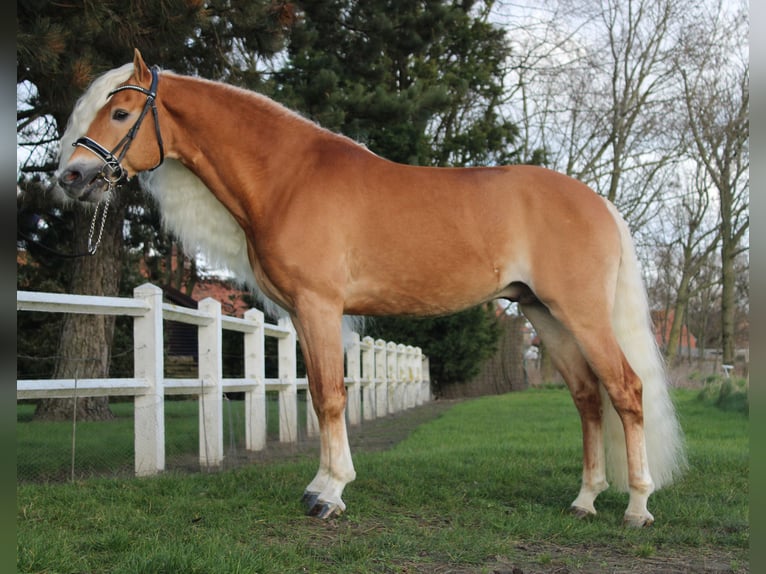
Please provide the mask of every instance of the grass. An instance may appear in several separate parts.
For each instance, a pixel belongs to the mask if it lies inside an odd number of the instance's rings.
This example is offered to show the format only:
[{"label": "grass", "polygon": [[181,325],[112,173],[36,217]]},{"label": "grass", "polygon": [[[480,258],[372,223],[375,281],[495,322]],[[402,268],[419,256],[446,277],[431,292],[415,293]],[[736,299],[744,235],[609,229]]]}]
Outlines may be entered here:
[{"label": "grass", "polygon": [[749,385],[747,380],[743,378],[729,378],[718,375],[708,375],[703,382],[703,387],[699,392],[698,399],[724,410],[740,412],[746,415],[749,414]]},{"label": "grass", "polygon": [[679,391],[675,396],[687,438],[690,469],[680,482],[653,495],[649,505],[657,521],[652,528],[636,531],[620,526],[628,495],[607,491],[597,501],[599,515],[590,520],[576,521],[565,511],[579,488],[581,456],[579,422],[566,390],[540,390],[460,402],[436,420],[423,425],[390,451],[355,455],[358,478],[346,490],[347,513],[327,523],[303,516],[299,497],[316,470],[316,461],[275,462],[211,474],[178,475],[171,473],[148,479],[92,479],[66,484],[20,484],[17,489],[17,572],[161,573],[349,572],[492,572],[518,565],[533,571],[606,572],[628,568],[633,572],[656,572],[658,564],[679,566],[677,572],[701,570],[703,563],[723,564],[724,571],[748,572],[748,420],[740,413],[723,411],[698,400],[694,391]]},{"label": "grass", "polygon": [[[115,416],[114,420],[103,422],[78,422],[76,428],[75,475],[81,478],[96,475],[131,476],[134,468],[133,422],[133,402],[112,402],[109,407]],[[17,475],[21,481],[56,481],[69,479],[72,465],[72,422],[45,422],[33,421],[35,405],[27,403],[17,405],[17,422],[16,431]],[[166,442],[167,468],[194,466],[198,460],[199,436],[198,402],[195,397],[188,400],[169,400],[165,404]],[[224,445],[227,456],[237,449],[244,449],[244,403],[239,399],[224,402]],[[278,404],[275,393],[267,393],[267,436],[277,439],[279,431]],[[305,427],[306,401],[299,401],[298,421]]]}]

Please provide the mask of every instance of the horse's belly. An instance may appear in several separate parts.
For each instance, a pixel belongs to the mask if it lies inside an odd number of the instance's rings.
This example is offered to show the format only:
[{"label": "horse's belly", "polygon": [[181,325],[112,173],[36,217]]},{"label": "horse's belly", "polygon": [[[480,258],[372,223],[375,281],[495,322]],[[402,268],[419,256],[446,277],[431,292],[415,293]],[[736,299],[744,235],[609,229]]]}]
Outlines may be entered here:
[{"label": "horse's belly", "polygon": [[516,279],[508,278],[509,272],[494,268],[490,273],[477,271],[462,274],[402,275],[386,281],[359,282],[349,292],[345,302],[345,312],[349,314],[427,316],[450,314],[496,298],[510,298],[513,290],[509,285]]}]

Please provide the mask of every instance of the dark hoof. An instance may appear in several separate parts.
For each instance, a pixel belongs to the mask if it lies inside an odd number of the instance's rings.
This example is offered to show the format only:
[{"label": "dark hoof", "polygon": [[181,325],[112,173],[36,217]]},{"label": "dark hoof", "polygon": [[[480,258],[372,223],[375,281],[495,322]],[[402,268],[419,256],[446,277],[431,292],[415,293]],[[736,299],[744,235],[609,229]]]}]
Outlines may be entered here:
[{"label": "dark hoof", "polygon": [[595,516],[595,514],[585,509],[579,507],[571,506],[569,510],[570,514],[574,517],[578,519],[583,520],[591,518]]},{"label": "dark hoof", "polygon": [[306,508],[309,514],[313,508],[318,503],[319,493],[317,493],[306,491],[303,495],[301,501]]},{"label": "dark hoof", "polygon": [[624,516],[623,524],[625,527],[642,529],[643,528],[649,528],[654,524],[654,520],[653,516],[650,515],[646,516]]},{"label": "dark hoof", "polygon": [[309,509],[307,513],[310,516],[318,518],[322,520],[326,520],[340,515],[342,511],[337,505],[326,503],[319,501]]}]

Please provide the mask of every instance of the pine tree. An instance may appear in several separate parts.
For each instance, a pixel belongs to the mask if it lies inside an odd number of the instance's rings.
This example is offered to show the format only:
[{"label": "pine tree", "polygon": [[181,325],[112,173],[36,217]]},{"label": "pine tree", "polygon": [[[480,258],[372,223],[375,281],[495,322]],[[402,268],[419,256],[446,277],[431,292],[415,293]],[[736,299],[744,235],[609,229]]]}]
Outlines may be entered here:
[{"label": "pine tree", "polygon": [[424,165],[476,165],[510,163],[517,157],[513,146],[517,131],[513,124],[503,119],[500,110],[504,64],[510,49],[504,31],[487,21],[487,6],[481,2],[452,2],[441,0],[322,0],[300,3],[299,20],[290,34],[288,65],[277,74],[278,87],[275,96],[293,108],[297,108],[328,129],[339,131],[361,142],[383,157],[404,163]]}]

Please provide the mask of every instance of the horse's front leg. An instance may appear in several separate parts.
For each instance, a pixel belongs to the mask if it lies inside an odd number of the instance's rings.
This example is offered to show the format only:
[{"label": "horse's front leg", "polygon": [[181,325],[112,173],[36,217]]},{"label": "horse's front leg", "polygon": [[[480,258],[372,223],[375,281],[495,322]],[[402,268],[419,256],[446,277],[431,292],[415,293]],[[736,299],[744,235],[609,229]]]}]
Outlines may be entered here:
[{"label": "horse's front leg", "polygon": [[319,472],[306,488],[303,497],[309,515],[325,519],[342,513],[346,507],[341,497],[346,484],[354,480],[355,474],[348,441],[345,419],[346,391],[344,381],[344,363],[341,330],[342,313],[329,307],[324,307],[320,302],[298,309],[293,318],[306,365],[312,402],[318,419],[321,445]]},{"label": "horse's front leg", "polygon": [[355,474],[346,433],[345,418],[342,414],[334,420],[324,422],[319,417],[321,448],[319,470],[314,478],[305,489],[302,500],[306,506],[307,514],[324,519],[339,515],[347,508],[341,497],[346,484],[354,480]]}]

